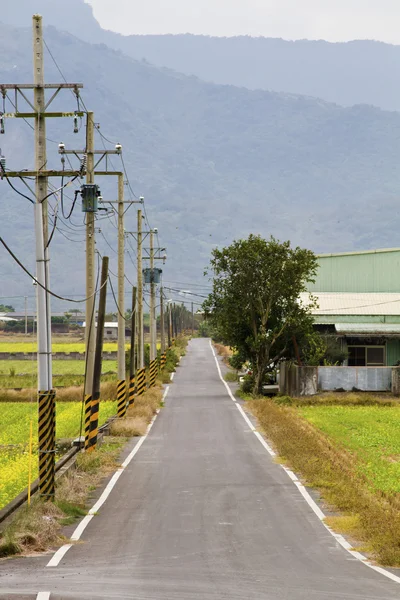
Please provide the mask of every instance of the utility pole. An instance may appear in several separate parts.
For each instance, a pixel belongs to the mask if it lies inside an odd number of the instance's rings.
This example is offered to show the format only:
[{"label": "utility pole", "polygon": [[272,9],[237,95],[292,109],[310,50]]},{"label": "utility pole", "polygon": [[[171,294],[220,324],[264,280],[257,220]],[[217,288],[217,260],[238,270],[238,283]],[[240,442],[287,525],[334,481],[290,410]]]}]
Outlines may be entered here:
[{"label": "utility pole", "polygon": [[[55,430],[55,393],[52,387],[51,322],[50,287],[48,217],[47,201],[48,195],[48,178],[59,174],[47,169],[46,130],[46,118],[51,117],[57,118],[82,116],[83,112],[77,111],[72,113],[62,112],[49,112],[48,110],[54,99],[62,89],[71,89],[79,100],[79,89],[83,85],[66,83],[52,84],[44,84],[44,50],[42,17],[34,14],[32,19],[33,33],[33,84],[0,84],[0,91],[4,105],[8,99],[13,105],[15,111],[10,113],[4,112],[1,116],[3,134],[5,119],[13,118],[34,119],[35,149],[35,170],[2,171],[1,177],[14,178],[22,178],[35,197],[34,218],[35,222],[36,285],[37,308],[38,384],[38,407],[39,413],[38,436],[39,464],[39,484],[40,494],[48,499],[54,498]],[[35,178],[35,190],[31,189],[25,178]],[[29,106],[31,112],[20,111],[21,102]],[[53,90],[51,98],[46,99],[46,90]],[[14,90],[13,100],[8,98],[8,90]],[[33,90],[33,102],[27,95],[28,90]],[[73,174],[79,177],[79,172]]]},{"label": "utility pole", "polygon": [[28,331],[28,323],[27,306],[27,301],[28,299],[26,295],[24,299],[25,315],[25,335],[27,335]]},{"label": "utility pole", "polygon": [[133,287],[132,292],[132,305],[131,328],[131,336],[129,372],[129,385],[128,404],[131,405],[134,403],[135,383],[135,359],[136,323],[136,287]]},{"label": "utility pole", "polygon": [[[86,319],[85,340],[86,362],[85,385],[85,415],[86,431],[89,425],[92,401],[92,395],[96,337],[95,316],[95,211],[86,212]],[[86,171],[86,183],[90,185],[94,185],[94,116],[93,112],[87,112],[86,147],[87,164]]]},{"label": "utility pole", "polygon": [[165,351],[165,333],[164,312],[164,298],[163,287],[161,287],[160,290],[160,319],[161,341],[161,353],[162,355]]},{"label": "utility pole", "polygon": [[168,348],[171,348],[172,338],[173,337],[172,330],[172,319],[171,306],[171,302],[169,301],[167,305],[167,318],[168,322],[167,326],[168,336]]},{"label": "utility pole", "polygon": [[143,310],[143,270],[142,263],[143,265],[142,254],[142,211],[140,208],[137,213],[137,292],[138,296],[137,301],[138,337],[138,369],[144,369],[144,333]]},{"label": "utility pole", "polygon": [[192,336],[194,336],[194,304],[195,303],[191,302],[192,321]]},{"label": "utility pole", "polygon": [[150,232],[150,269],[151,273],[150,294],[150,361],[154,361],[157,355],[156,342],[156,288],[154,280],[154,232],[152,229]]},{"label": "utility pole", "polygon": [[101,284],[98,315],[98,322],[96,336],[95,357],[93,373],[93,379],[92,388],[93,398],[91,406],[90,425],[89,433],[85,437],[85,448],[89,451],[96,450],[98,430],[99,408],[101,381],[102,359],[106,305],[108,270],[109,257],[103,257],[102,262]]},{"label": "utility pole", "polygon": [[124,263],[125,243],[124,218],[124,178],[121,172],[118,176],[118,351],[117,355],[118,359],[118,369],[117,398],[121,393],[125,398],[126,392],[126,386],[125,347],[125,269]]}]

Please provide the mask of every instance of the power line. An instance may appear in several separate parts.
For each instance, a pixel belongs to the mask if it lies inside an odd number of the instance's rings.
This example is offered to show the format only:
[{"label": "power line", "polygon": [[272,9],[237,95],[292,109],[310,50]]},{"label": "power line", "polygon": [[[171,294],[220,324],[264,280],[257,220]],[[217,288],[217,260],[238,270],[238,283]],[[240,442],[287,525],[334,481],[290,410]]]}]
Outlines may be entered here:
[{"label": "power line", "polygon": [[28,270],[16,256],[9,247],[6,243],[2,237],[0,237],[0,241],[11,256],[14,260],[29,277],[38,285],[48,293],[54,297],[58,299],[70,302],[77,303],[81,303],[85,302],[90,298],[96,295],[99,290],[97,290],[90,296],[81,300],[76,300],[69,298],[63,297],[50,290],[40,283]]}]

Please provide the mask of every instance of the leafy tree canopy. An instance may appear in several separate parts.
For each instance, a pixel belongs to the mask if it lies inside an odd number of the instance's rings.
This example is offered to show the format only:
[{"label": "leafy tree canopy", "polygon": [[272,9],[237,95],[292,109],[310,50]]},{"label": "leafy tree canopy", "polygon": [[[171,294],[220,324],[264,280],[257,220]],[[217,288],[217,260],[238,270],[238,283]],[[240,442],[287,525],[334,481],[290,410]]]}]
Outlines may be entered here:
[{"label": "leafy tree canopy", "polygon": [[272,237],[268,240],[251,234],[248,239],[235,241],[230,246],[220,249],[214,249],[212,253],[211,268],[214,274],[213,283],[213,290],[204,304],[205,312],[224,343],[228,344],[243,357],[251,361],[254,373],[254,394],[261,392],[263,380],[266,373],[274,368],[280,359],[295,356],[300,360],[310,353],[313,358],[319,347],[318,336],[312,329],[313,319],[311,313],[314,303],[311,296],[309,304],[303,305],[299,299],[301,293],[307,291],[307,283],[312,282],[316,272],[317,264],[316,256],[310,250],[299,248],[292,248],[289,241],[282,243]]},{"label": "leafy tree canopy", "polygon": [[10,305],[0,304],[0,312],[5,313],[11,312],[15,312],[15,311],[14,307]]}]

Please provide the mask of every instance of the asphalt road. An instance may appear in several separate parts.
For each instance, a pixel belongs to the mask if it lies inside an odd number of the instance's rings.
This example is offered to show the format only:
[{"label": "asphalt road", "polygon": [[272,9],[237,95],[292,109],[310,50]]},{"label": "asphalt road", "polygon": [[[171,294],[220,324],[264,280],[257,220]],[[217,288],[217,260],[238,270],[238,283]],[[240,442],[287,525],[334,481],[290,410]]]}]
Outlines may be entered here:
[{"label": "asphalt road", "polygon": [[244,420],[219,378],[212,352],[207,340],[197,339],[191,342],[166,399],[166,403],[144,443],[117,483],[106,502],[84,531],[81,542],[71,548],[57,567],[45,567],[51,556],[32,559],[19,559],[0,563],[0,598],[10,600],[32,600],[41,591],[51,592],[50,600],[224,600],[395,600],[400,598],[400,586],[356,560],[340,546],[317,518],[282,468],[274,462]]}]

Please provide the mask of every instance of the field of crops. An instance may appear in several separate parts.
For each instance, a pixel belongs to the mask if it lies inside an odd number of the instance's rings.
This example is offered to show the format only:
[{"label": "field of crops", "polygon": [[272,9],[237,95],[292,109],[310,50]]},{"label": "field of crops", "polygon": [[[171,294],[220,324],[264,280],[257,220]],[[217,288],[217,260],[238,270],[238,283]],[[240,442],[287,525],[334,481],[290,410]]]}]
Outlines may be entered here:
[{"label": "field of crops", "polygon": [[[36,354],[35,356],[35,360],[14,360],[10,359],[4,360],[0,360],[0,376],[6,375],[10,376],[22,374],[31,375],[37,373],[37,369]],[[53,375],[83,375],[85,368],[85,360],[53,360]],[[117,360],[104,360],[102,364],[102,372],[117,372]]]},{"label": "field of crops", "polygon": [[400,494],[400,407],[364,406],[309,406],[299,408],[300,414],[316,427],[352,453],[358,458],[358,469],[368,480],[371,488],[391,494]]},{"label": "field of crops", "polygon": [[[27,487],[28,479],[29,458],[28,454],[30,421],[33,420],[33,439],[34,447],[32,480],[36,479],[38,466],[37,455],[37,403],[1,403],[0,408],[1,412],[0,431],[0,509]],[[56,435],[57,439],[74,438],[79,435],[81,422],[81,403],[57,403],[57,426]],[[100,402],[100,425],[104,423],[108,418],[116,413],[116,402]]]},{"label": "field of crops", "polygon": [[[28,341],[24,342],[18,341],[0,341],[0,352],[5,352],[14,353],[18,352],[25,353],[36,353],[37,349],[36,340],[34,341]],[[62,352],[68,352],[66,353],[75,352],[84,353],[85,349],[85,345],[83,341],[78,341],[76,342],[69,342],[65,343],[56,342],[52,344],[52,349],[53,353]],[[104,342],[103,347],[104,352],[117,351],[117,342]],[[129,344],[126,344],[126,348],[128,348]]]}]

